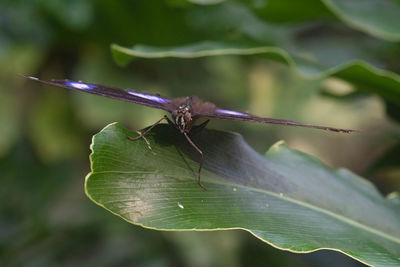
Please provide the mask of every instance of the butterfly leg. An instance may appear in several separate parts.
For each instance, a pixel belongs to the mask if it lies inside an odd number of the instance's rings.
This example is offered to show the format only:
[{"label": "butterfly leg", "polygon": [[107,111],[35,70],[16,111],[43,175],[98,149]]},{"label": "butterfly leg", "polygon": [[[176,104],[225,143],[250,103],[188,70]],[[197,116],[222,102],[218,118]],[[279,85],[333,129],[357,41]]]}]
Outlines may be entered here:
[{"label": "butterfly leg", "polygon": [[179,130],[179,129],[174,122],[170,120],[167,116],[165,116],[167,121],[169,125],[178,130]]},{"label": "butterfly leg", "polygon": [[[146,143],[149,149],[152,150],[150,143],[145,136],[142,136],[142,137]],[[141,132],[140,131],[136,131],[137,134],[141,135]]]},{"label": "butterfly leg", "polygon": [[205,186],[201,183],[200,176],[201,171],[204,159],[203,153],[197,146],[190,138],[185,131],[184,133],[183,133],[189,143],[198,151],[201,156],[200,167],[199,165],[198,176],[198,183],[201,188],[205,190],[207,190]]},{"label": "butterfly leg", "polygon": [[143,137],[147,134],[157,125],[163,120],[165,120],[170,121],[168,117],[165,114],[164,117],[163,117],[147,129],[144,132],[140,133],[140,135],[136,137],[134,137],[126,136],[126,138],[130,140],[135,141]]}]

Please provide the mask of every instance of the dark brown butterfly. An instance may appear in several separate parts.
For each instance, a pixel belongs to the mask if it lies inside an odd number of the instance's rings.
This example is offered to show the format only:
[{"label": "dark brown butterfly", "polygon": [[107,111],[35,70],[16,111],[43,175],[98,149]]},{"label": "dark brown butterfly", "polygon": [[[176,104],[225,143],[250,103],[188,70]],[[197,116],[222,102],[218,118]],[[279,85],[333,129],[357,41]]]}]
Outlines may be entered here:
[{"label": "dark brown butterfly", "polygon": [[[190,144],[198,151],[201,156],[198,173],[198,183],[203,189],[207,189],[201,184],[200,175],[204,158],[202,152],[191,139],[188,135],[194,123],[198,118],[203,117],[219,119],[265,123],[304,127],[347,133],[354,132],[357,130],[343,129],[299,123],[293,121],[260,117],[247,113],[237,111],[217,108],[213,103],[203,101],[196,97],[187,97],[170,99],[155,95],[128,90],[123,90],[113,87],[96,84],[92,84],[75,81],[65,80],[43,80],[33,77],[25,77],[33,80],[52,85],[80,91],[128,102],[130,102],[167,111],[172,115],[172,122],[166,115],[148,128],[137,137],[126,137],[131,140],[137,140],[143,137],[153,128],[162,121],[165,120],[179,130],[185,137]],[[199,126],[204,128],[209,120]]]}]

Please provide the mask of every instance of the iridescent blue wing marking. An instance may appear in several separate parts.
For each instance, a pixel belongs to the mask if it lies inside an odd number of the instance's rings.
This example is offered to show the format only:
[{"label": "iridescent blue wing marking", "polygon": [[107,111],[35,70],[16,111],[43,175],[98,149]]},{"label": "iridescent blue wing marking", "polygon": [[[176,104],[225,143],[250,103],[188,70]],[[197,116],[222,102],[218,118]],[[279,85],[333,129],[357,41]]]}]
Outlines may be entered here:
[{"label": "iridescent blue wing marking", "polygon": [[198,116],[202,116],[211,118],[229,120],[242,121],[264,123],[294,126],[312,128],[331,131],[348,133],[352,132],[356,132],[356,130],[344,129],[337,128],[324,126],[320,126],[300,123],[289,120],[276,119],[259,117],[248,113],[238,112],[239,111],[229,110],[216,108],[211,110],[205,110],[202,112],[197,113]]},{"label": "iridescent blue wing marking", "polygon": [[247,117],[250,115],[248,114],[236,111],[221,109],[216,109],[215,112],[217,114],[227,115],[236,116],[242,116]]},{"label": "iridescent blue wing marking", "polygon": [[163,98],[159,96],[155,95],[148,94],[136,92],[134,91],[127,91],[128,94],[138,97],[142,99],[144,99],[148,100],[162,104],[166,104],[171,102],[171,100],[169,99]]},{"label": "iridescent blue wing marking", "polygon": [[47,84],[66,88],[106,97],[142,105],[154,108],[162,109],[171,112],[170,105],[166,105],[171,102],[171,100],[160,96],[145,93],[141,93],[132,91],[127,91],[112,87],[103,85],[86,83],[78,81],[62,80],[41,80],[37,78],[33,77],[25,76],[27,78]]}]

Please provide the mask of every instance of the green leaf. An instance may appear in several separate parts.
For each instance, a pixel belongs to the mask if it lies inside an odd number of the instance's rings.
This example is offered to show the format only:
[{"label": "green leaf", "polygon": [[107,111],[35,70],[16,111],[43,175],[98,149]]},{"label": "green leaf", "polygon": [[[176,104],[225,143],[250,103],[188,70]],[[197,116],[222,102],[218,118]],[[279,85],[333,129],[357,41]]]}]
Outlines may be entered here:
[{"label": "green leaf", "polygon": [[[186,11],[192,22],[188,25],[193,31],[202,33],[196,39],[204,40],[196,43],[191,40],[186,41],[187,45],[167,47],[155,47],[143,45],[136,45],[131,48],[127,48],[116,45],[112,45],[112,53],[117,53],[117,63],[126,64],[130,57],[163,57],[174,56],[173,52],[181,52],[178,50],[186,50],[185,57],[192,53],[191,57],[203,56],[203,54],[197,55],[199,48],[206,56],[219,54],[218,50],[228,50],[224,54],[230,54],[229,50],[241,49],[244,55],[250,49],[264,49],[273,50],[275,57],[282,58],[291,58],[301,73],[308,76],[320,76],[332,69],[355,60],[363,60],[375,66],[385,66],[390,57],[381,51],[394,51],[398,49],[396,45],[381,41],[348,29],[342,25],[327,23],[278,24],[263,20],[255,15],[244,5],[237,3],[224,3],[219,5],[193,8]],[[232,21],[232,17],[241,19]],[[208,19],[203,19],[206,12]],[[205,40],[214,40],[214,42],[209,42]],[[239,51],[234,54],[241,54]]]},{"label": "green leaf", "polygon": [[331,11],[335,13],[338,17],[351,26],[355,28],[366,32],[379,38],[380,38],[395,42],[400,40],[400,2],[395,0],[363,0],[362,2],[355,0],[323,0],[323,1]]},{"label": "green leaf", "polygon": [[271,22],[275,22],[292,23],[308,21],[336,21],[337,19],[333,13],[329,9],[326,5],[319,0],[304,0],[300,1],[284,0],[253,1],[251,0],[241,0],[241,2],[251,7],[252,11],[260,17]]},{"label": "green leaf", "polygon": [[[328,76],[338,76],[354,84],[356,88],[365,91],[372,92],[384,97],[386,102],[395,110],[399,107],[400,91],[400,76],[388,70],[381,70],[392,65],[394,55],[398,49],[398,45],[376,39],[333,22],[292,24],[286,23],[270,23],[266,18],[257,16],[245,5],[237,2],[224,2],[218,5],[193,7],[185,11],[191,22],[187,25],[195,32],[199,33],[201,42],[186,41],[187,45],[171,46],[153,46],[137,44],[131,47],[124,47],[114,44],[110,47],[117,64],[124,65],[136,57],[151,58],[163,58],[167,57],[190,58],[223,55],[255,55],[286,63],[297,70],[301,75],[310,78],[324,78]],[[368,74],[367,80],[372,83],[367,83],[364,78],[359,76],[360,73]],[[240,20],[232,20],[232,18],[240,18]],[[207,20],[203,15],[207,13]],[[182,39],[179,43],[185,43]]]},{"label": "green leaf", "polygon": [[109,125],[93,137],[91,160],[92,172],[87,176],[85,186],[86,193],[94,202],[131,223],[155,230],[217,230],[242,229],[251,233],[261,240],[278,248],[295,252],[309,252],[321,249],[330,249],[340,251],[367,264],[378,266],[398,266],[400,262],[400,210],[397,202],[383,198],[372,184],[345,169],[331,170],[313,157],[289,148],[282,142],[277,143],[263,156],[257,153],[237,134],[205,129],[192,135],[193,140],[204,152],[205,159],[201,180],[208,190],[204,191],[196,183],[199,155],[176,130],[168,125],[158,125],[146,137],[151,150],[145,140],[129,141],[126,136],[137,136],[115,123]]},{"label": "green leaf", "polygon": [[268,58],[286,63],[298,70],[302,75],[314,78],[318,78],[332,76],[336,76],[352,83],[360,90],[365,92],[378,94],[390,102],[400,106],[400,75],[386,70],[382,70],[360,60],[354,60],[332,67],[323,67],[318,64],[297,56],[294,58],[284,50],[278,47],[272,46],[258,46],[238,45],[221,42],[204,41],[197,43],[183,46],[167,47],[158,47],[143,45],[136,45],[131,48],[124,47],[114,44],[111,47],[114,58],[119,65],[124,65],[130,62],[133,57],[152,58],[174,57],[179,58],[191,58],[211,56],[236,55],[255,55],[260,54]]},{"label": "green leaf", "polygon": [[94,12],[92,4],[88,1],[74,0],[67,2],[69,3],[59,0],[53,1],[42,1],[42,8],[57,19],[59,23],[71,30],[83,30],[88,27],[93,20],[94,16]]},{"label": "green leaf", "polygon": [[388,71],[379,69],[372,66],[364,62],[358,61],[360,62],[355,62],[337,70],[332,72],[333,75],[342,79],[352,82],[356,87],[360,91],[364,92],[377,94],[383,98],[389,103],[396,105],[398,108],[400,105],[400,77],[398,74]]},{"label": "green leaf", "polygon": [[227,0],[187,0],[187,1],[195,4],[204,5],[209,5],[218,4]]},{"label": "green leaf", "polygon": [[139,44],[129,48],[123,47],[116,44],[111,44],[111,49],[114,58],[119,65],[127,65],[134,57],[151,58],[163,58],[167,57],[186,58],[194,58],[211,56],[234,55],[248,55],[264,53],[273,53],[282,54],[278,56],[284,57],[284,52],[279,53],[280,48],[266,46],[254,47],[243,45],[234,45],[221,42],[206,41],[186,45],[169,47],[158,47]]}]

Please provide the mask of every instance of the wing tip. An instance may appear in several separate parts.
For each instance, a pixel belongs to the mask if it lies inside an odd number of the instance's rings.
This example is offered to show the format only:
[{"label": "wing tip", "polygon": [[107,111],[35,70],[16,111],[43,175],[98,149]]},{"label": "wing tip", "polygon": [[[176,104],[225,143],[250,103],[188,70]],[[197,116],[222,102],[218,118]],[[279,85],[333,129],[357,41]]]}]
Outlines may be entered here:
[{"label": "wing tip", "polygon": [[344,129],[336,128],[326,127],[325,130],[327,130],[335,132],[348,133],[348,134],[352,133],[361,132],[360,130],[348,129]]},{"label": "wing tip", "polygon": [[31,76],[24,76],[27,78],[33,80],[37,80],[35,81],[39,80],[39,78]]},{"label": "wing tip", "polygon": [[39,78],[32,76],[20,74],[17,74],[20,76],[24,78],[26,78],[32,80],[39,80]]}]

